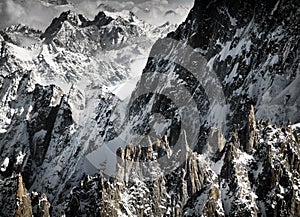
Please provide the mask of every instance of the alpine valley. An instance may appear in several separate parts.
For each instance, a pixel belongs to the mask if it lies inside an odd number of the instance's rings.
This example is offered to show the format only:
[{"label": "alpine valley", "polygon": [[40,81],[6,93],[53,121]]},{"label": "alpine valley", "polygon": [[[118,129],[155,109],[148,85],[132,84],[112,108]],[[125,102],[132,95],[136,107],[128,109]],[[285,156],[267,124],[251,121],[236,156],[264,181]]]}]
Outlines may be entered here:
[{"label": "alpine valley", "polygon": [[[275,216],[300,216],[300,0],[196,0],[184,22],[178,26],[170,22],[157,26],[142,21],[130,10],[117,11],[105,4],[99,5],[99,11],[92,20],[73,11],[65,11],[55,18],[43,32],[21,24],[0,30],[0,217],[95,216],[208,216]],[[167,10],[164,16],[171,18],[185,9]],[[42,4],[66,5],[68,1],[49,1]]]}]

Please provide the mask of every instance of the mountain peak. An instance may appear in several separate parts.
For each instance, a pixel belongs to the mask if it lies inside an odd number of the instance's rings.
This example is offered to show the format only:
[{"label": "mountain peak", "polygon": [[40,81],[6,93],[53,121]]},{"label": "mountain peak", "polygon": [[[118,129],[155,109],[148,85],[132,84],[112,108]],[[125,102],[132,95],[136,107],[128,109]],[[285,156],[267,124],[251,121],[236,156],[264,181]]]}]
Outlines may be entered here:
[{"label": "mountain peak", "polygon": [[[299,125],[300,120],[299,34],[299,7],[295,1],[274,1],[196,0],[195,5],[184,23],[165,39],[165,33],[175,26],[169,23],[156,27],[139,20],[135,15],[127,10],[97,13],[92,20],[71,11],[62,12],[41,35],[42,40],[35,37],[40,34],[25,26],[15,26],[2,31],[0,37],[0,216],[26,215],[43,216],[155,216],[297,216],[300,209],[300,172]],[[169,8],[170,17],[175,18],[173,11]],[[155,10],[149,10],[148,16],[155,14]]]}]

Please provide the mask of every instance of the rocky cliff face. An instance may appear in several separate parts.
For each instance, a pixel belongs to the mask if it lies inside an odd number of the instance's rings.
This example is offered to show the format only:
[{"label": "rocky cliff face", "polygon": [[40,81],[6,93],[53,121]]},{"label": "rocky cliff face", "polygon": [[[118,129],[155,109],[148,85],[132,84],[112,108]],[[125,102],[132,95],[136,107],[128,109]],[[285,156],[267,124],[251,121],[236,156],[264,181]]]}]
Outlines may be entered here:
[{"label": "rocky cliff face", "polygon": [[106,13],[100,12],[93,21],[69,11],[63,13],[53,21],[44,33],[22,25],[9,27],[0,32],[0,156],[1,170],[0,174],[1,196],[1,216],[19,215],[54,216],[206,216],[299,216],[300,210],[299,115],[299,1],[212,1],[196,0],[193,8],[184,23],[166,37],[158,40],[153,46],[140,80],[130,99],[120,100],[112,91],[119,88],[116,84],[130,78],[130,72],[143,66],[136,59],[145,55],[153,41],[172,28],[168,25],[156,28],[137,19],[133,14]]},{"label": "rocky cliff face", "polygon": [[14,175],[9,178],[3,179],[1,183],[2,195],[2,199],[1,203],[3,206],[0,212],[1,216],[16,216],[20,217],[24,216],[28,217],[35,216],[40,216],[45,217],[50,216],[49,207],[50,209],[50,203],[49,203],[46,195],[35,192],[29,193],[28,192],[23,181],[23,178],[21,174],[17,175]]},{"label": "rocky cliff face", "polygon": [[195,1],[195,5],[185,22],[174,32],[168,35],[177,40],[184,40],[194,48],[201,48],[199,50],[206,58],[208,62],[208,66],[216,72],[223,86],[224,93],[229,104],[229,109],[234,112],[229,116],[229,119],[234,119],[239,117],[239,113],[248,103],[244,101],[251,101],[255,106],[257,118],[269,118],[275,123],[281,124],[289,119],[293,122],[299,122],[298,91],[294,91],[296,86],[299,82],[299,34],[297,33],[299,29],[299,2],[289,1],[242,1]]},{"label": "rocky cliff face", "polygon": [[[289,120],[295,123],[299,123],[299,96],[297,87],[299,83],[299,42],[298,25],[294,25],[299,22],[299,3],[290,1],[287,5],[284,1],[265,2],[217,1],[196,1],[194,6],[186,20],[176,31],[169,34],[167,39],[157,41],[154,45],[150,54],[150,58],[144,71],[145,82],[141,82],[133,94],[132,102],[142,108],[146,106],[152,100],[161,107],[172,107],[156,96],[141,100],[134,100],[145,90],[164,95],[168,92],[179,92],[167,97],[182,98],[178,87],[182,85],[188,91],[196,105],[203,128],[207,129],[213,126],[220,126],[220,114],[226,114],[221,123],[225,136],[236,128],[244,127],[247,112],[252,104],[255,108],[255,113],[257,117],[264,120],[269,119],[274,123],[281,125]],[[136,118],[143,122],[144,116],[139,114],[137,109],[129,119],[136,122]],[[205,138],[209,134],[202,130],[201,136]],[[198,152],[202,151],[203,144],[198,144]],[[154,82],[163,84],[149,87]],[[217,96],[213,94],[218,91],[222,92]],[[223,102],[215,106],[215,101]],[[198,138],[190,143],[197,143]],[[175,88],[169,84],[177,84]],[[140,131],[148,131],[141,127]],[[205,60],[199,61],[200,56]],[[181,45],[176,41],[182,41]],[[181,54],[184,50],[187,54]]]},{"label": "rocky cliff face", "polygon": [[[0,144],[1,168],[0,177],[2,184],[12,183],[11,187],[5,188],[2,193],[3,204],[10,200],[12,208],[3,209],[1,216],[10,216],[17,211],[17,200],[15,196],[18,184],[14,181],[19,173],[22,174],[24,186],[30,192],[42,192],[46,194],[52,205],[54,215],[60,215],[65,210],[59,206],[74,186],[73,182],[78,183],[84,173],[94,173],[98,169],[84,158],[104,141],[116,136],[110,125],[111,112],[120,101],[109,89],[115,89],[121,80],[132,78],[130,72],[136,59],[143,58],[158,35],[164,34],[165,28],[157,28],[138,20],[132,13],[126,14],[122,18],[117,14],[106,15],[102,12],[97,15],[94,20],[89,20],[81,16],[69,11],[56,18],[45,32],[35,30],[23,25],[12,26],[0,32],[1,50],[0,63]],[[34,207],[41,195],[34,197],[34,193],[27,201],[25,207],[18,208],[19,215],[25,213],[24,209],[30,208],[26,214],[45,212]],[[138,44],[142,46],[137,49]]]},{"label": "rocky cliff face", "polygon": [[[67,208],[68,216],[162,216],[298,216],[300,207],[299,175],[299,129],[290,125],[281,128],[263,121],[255,122],[253,113],[251,110],[243,133],[235,132],[231,140],[226,141],[225,147],[213,156],[206,154],[199,154],[183,148],[186,157],[181,166],[169,174],[164,174],[161,165],[158,160],[161,154],[171,150],[166,141],[159,139],[154,143],[143,149],[138,146],[127,145],[125,149],[118,149],[117,175],[113,178],[107,179],[101,174],[93,177],[86,175],[79,185],[73,189]],[[144,167],[145,161],[151,161],[151,171]],[[182,147],[188,147],[187,143]],[[148,177],[144,179],[140,177]]]}]

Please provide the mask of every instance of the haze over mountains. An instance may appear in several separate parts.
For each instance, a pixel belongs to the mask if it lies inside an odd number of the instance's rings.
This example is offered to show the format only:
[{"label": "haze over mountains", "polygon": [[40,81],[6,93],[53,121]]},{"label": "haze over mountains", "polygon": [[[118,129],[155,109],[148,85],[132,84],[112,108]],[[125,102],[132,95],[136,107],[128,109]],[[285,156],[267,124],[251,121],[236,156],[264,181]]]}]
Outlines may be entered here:
[{"label": "haze over mountains", "polygon": [[[27,24],[35,23],[34,29],[27,25],[13,25],[0,30],[0,216],[222,216],[300,216],[300,133],[299,94],[300,74],[299,41],[300,6],[298,1],[269,1],[243,0],[214,1],[196,0],[184,21],[179,25],[174,24],[185,17],[186,6],[177,2],[126,2],[121,4],[116,1],[102,2],[84,2],[45,1],[34,6],[48,8],[43,20],[39,23],[34,22],[41,14],[24,15],[30,8],[31,1],[6,1],[1,7],[1,13],[10,18],[8,7],[16,8],[15,19],[8,19],[0,26],[6,26],[22,19]],[[159,20],[153,19],[159,13]]]},{"label": "haze over mountains", "polygon": [[22,23],[31,27],[43,30],[49,25],[54,17],[59,16],[60,13],[64,11],[71,10],[84,15],[90,19],[92,19],[100,10],[109,11],[121,11],[125,10],[134,12],[140,19],[155,25],[161,25],[168,21],[174,24],[180,24],[185,18],[193,4],[193,0],[183,1],[123,1],[115,0],[109,1],[89,0],[85,1],[73,0],[16,0],[4,0],[0,2],[0,14],[1,12],[0,29],[8,26]]}]

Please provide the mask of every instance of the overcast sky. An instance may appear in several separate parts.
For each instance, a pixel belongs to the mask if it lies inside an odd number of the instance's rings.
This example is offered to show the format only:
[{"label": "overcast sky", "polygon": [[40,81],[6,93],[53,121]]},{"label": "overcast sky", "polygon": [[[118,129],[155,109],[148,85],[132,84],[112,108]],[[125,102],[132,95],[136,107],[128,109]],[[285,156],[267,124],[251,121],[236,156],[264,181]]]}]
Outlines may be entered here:
[{"label": "overcast sky", "polygon": [[[157,25],[163,24],[165,21],[169,20],[178,23],[183,21],[193,4],[193,0],[132,0],[128,1],[116,0],[68,0],[71,5],[61,6],[55,6],[41,2],[41,0],[0,0],[0,29],[11,25],[20,23],[28,25],[35,28],[43,30],[50,24],[54,17],[58,16],[62,11],[73,10],[79,13],[82,13],[89,18],[91,18],[95,16],[100,9],[96,7],[102,3],[110,6],[119,11],[124,9],[133,11],[138,17],[152,24]],[[171,18],[164,15],[165,12],[170,9],[174,10],[177,15]],[[146,9],[150,9],[150,11],[146,12]]]}]

